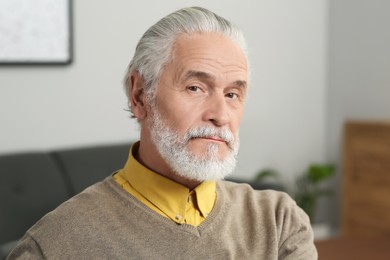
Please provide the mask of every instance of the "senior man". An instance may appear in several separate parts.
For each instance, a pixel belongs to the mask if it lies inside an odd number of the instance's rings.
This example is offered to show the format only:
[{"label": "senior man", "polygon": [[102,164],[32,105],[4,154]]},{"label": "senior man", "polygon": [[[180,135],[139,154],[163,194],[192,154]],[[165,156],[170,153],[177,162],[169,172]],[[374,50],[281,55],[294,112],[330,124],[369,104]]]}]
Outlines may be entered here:
[{"label": "senior man", "polygon": [[44,217],[28,231],[8,258],[57,259],[317,259],[308,217],[286,194],[274,191],[256,191],[247,185],[220,181],[235,168],[239,144],[238,131],[248,87],[248,66],[244,39],[240,30],[225,19],[203,8],[194,7],[179,10],[161,19],[144,34],[138,44],[125,78],[125,88],[128,95],[130,110],[140,125],[140,140],[131,147],[129,158],[123,169],[87,189]]}]

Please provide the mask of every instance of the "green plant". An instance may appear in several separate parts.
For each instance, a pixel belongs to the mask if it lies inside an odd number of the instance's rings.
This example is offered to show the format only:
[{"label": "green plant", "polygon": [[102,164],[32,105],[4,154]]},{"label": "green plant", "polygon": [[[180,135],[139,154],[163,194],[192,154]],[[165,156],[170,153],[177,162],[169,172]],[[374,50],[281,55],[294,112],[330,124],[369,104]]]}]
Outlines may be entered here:
[{"label": "green plant", "polygon": [[[298,205],[307,213],[312,223],[315,219],[315,213],[317,204],[320,197],[330,196],[333,192],[332,190],[324,186],[325,181],[329,179],[333,175],[335,171],[335,166],[328,164],[313,164],[308,167],[307,171],[296,179],[296,188],[294,192],[290,190],[290,194],[295,200]],[[282,187],[286,186],[282,183],[279,172],[273,169],[266,169],[258,172],[254,177],[254,181],[258,183],[270,183],[268,182],[276,183]],[[285,190],[289,190],[284,188],[283,188]]]},{"label": "green plant", "polygon": [[333,195],[333,191],[329,188],[323,186],[324,181],[328,180],[335,172],[335,168],[333,165],[325,164],[311,164],[305,173],[297,179],[296,183],[297,185],[297,190],[294,195],[294,198],[298,205],[307,213],[313,223],[315,219],[315,213],[318,200],[321,197]]},{"label": "green plant", "polygon": [[265,169],[260,171],[255,175],[254,182],[260,183],[275,182],[280,183],[281,181],[279,172],[273,169]]}]

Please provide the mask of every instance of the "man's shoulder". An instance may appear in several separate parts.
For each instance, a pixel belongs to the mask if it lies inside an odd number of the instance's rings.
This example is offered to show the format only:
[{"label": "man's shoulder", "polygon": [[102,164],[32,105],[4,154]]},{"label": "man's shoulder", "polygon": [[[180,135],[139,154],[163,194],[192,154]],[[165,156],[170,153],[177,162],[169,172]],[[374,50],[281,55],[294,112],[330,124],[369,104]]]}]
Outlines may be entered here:
[{"label": "man's shoulder", "polygon": [[103,181],[89,187],[77,195],[62,204],[52,211],[47,214],[28,230],[15,249],[15,255],[22,254],[30,251],[37,255],[43,254],[48,259],[57,259],[62,254],[68,258],[73,259],[78,257],[90,255],[94,253],[99,249],[103,250],[109,247],[115,247],[114,236],[119,234],[125,238],[123,226],[132,224],[124,221],[129,215],[133,214],[133,197],[121,191],[121,187],[109,177]]},{"label": "man's shoulder", "polygon": [[300,210],[295,201],[286,193],[281,191],[271,190],[258,190],[254,189],[248,184],[242,183],[238,183],[227,181],[219,181],[217,186],[218,188],[217,192],[221,193],[220,194],[219,198],[223,197],[222,199],[232,207],[236,207],[238,210],[242,210],[246,212],[249,210],[256,212],[261,212],[264,214],[274,212],[278,212],[296,210],[300,211]]},{"label": "man's shoulder", "polygon": [[104,221],[100,215],[110,207],[115,207],[115,194],[110,187],[109,180],[107,179],[91,186],[63,203],[40,219],[36,224],[29,229],[27,233],[32,236],[40,234],[62,234],[71,227],[78,227],[88,225],[94,225],[94,222]]},{"label": "man's shoulder", "polygon": [[[257,226],[264,227],[269,232],[276,234],[282,234],[298,233],[302,230],[308,234],[308,238],[312,238],[309,218],[306,214],[287,193],[274,190],[255,190],[250,185],[225,181],[218,182],[218,189],[221,193],[221,197],[225,197],[225,202],[235,215],[235,216],[246,220],[247,225],[249,225],[249,229],[255,230]],[[277,238],[283,240],[286,238]],[[242,226],[242,228],[246,228],[246,226]]]}]

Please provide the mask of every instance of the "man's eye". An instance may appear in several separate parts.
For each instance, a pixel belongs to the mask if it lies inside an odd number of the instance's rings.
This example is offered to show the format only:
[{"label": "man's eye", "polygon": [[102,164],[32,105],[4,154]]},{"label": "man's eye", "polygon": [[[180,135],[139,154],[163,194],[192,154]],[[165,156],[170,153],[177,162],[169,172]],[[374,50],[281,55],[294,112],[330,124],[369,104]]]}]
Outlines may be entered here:
[{"label": "man's eye", "polygon": [[196,86],[191,86],[187,87],[188,90],[192,92],[199,92],[201,90],[200,87]]},{"label": "man's eye", "polygon": [[231,99],[237,99],[238,98],[238,94],[231,92],[232,93],[227,93],[226,96],[227,97]]}]

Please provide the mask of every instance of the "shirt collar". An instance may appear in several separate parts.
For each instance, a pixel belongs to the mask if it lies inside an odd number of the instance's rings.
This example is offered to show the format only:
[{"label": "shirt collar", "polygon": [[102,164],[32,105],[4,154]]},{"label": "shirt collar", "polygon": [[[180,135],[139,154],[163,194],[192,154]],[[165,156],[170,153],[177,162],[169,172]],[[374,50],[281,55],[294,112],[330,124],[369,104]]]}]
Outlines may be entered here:
[{"label": "shirt collar", "polygon": [[163,176],[150,170],[137,161],[134,156],[138,150],[139,142],[136,142],[131,148],[128,160],[124,168],[124,176],[134,189],[173,220],[178,223],[177,216],[185,216],[186,204],[191,192],[195,192],[196,197],[199,210],[204,217],[207,217],[208,213],[212,211],[216,197],[216,181],[204,181],[192,191],[186,187]]}]

